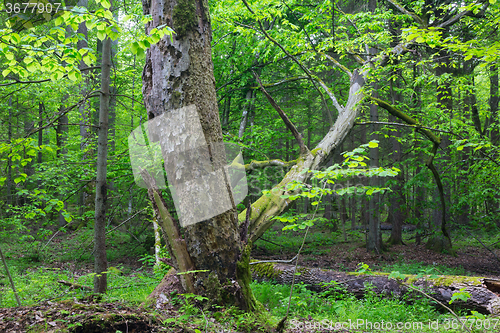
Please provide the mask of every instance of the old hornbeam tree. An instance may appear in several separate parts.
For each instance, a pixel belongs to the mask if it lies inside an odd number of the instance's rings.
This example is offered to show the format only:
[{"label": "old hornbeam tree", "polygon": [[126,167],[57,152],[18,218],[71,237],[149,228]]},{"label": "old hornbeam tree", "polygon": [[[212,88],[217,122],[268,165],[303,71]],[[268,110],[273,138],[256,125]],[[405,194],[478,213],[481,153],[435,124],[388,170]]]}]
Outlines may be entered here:
[{"label": "old hornbeam tree", "polygon": [[[148,33],[156,27],[166,24],[174,29],[175,33],[172,37],[166,36],[157,44],[150,47],[147,52],[146,63],[143,73],[143,89],[144,99],[150,120],[174,109],[192,105],[196,106],[202,128],[214,165],[219,168],[225,161],[224,152],[216,148],[218,143],[222,143],[222,131],[219,117],[211,55],[211,45],[212,33],[208,5],[206,0],[143,0],[144,14],[151,14],[152,20],[145,26]],[[185,227],[184,240],[179,240],[176,227],[164,228],[172,223],[164,206],[157,193],[155,202],[163,220],[162,227],[168,238],[180,243],[169,248],[173,251],[174,266],[181,270],[198,272],[181,275],[185,287],[225,303],[234,304],[245,310],[254,310],[255,301],[248,286],[250,275],[248,267],[244,262],[249,260],[249,253],[244,251],[239,232],[237,213],[234,208],[213,218]]]},{"label": "old hornbeam tree", "polygon": [[[184,239],[179,240],[183,246],[169,247],[173,252],[174,265],[177,269],[197,272],[182,275],[185,287],[192,283],[195,292],[220,294],[221,289],[224,298],[244,309],[255,308],[255,301],[248,287],[249,272],[247,263],[249,248],[240,239],[239,226],[249,227],[242,234],[248,235],[249,242],[256,241],[273,223],[272,217],[280,214],[292,203],[286,194],[286,185],[293,181],[304,182],[311,176],[304,169],[317,169],[326,162],[334,149],[340,145],[352,128],[364,102],[373,103],[411,126],[419,126],[414,119],[389,103],[366,93],[364,87],[369,80],[370,71],[387,66],[391,58],[406,54],[415,47],[414,41],[401,41],[390,49],[365,59],[361,55],[349,54],[359,67],[355,69],[345,67],[329,54],[316,49],[308,51],[340,70],[349,77],[349,93],[345,105],[341,105],[329,87],[267,31],[249,2],[241,0],[255,21],[255,30],[262,34],[269,42],[279,49],[302,70],[318,92],[325,92],[338,113],[336,121],[314,149],[307,147],[296,127],[260,83],[262,92],[280,116],[300,147],[300,155],[282,181],[273,188],[270,195],[263,196],[252,204],[250,215],[245,210],[237,217],[234,209],[210,219],[185,228]],[[143,0],[144,14],[151,14],[152,20],[145,26],[148,33],[153,29],[165,24],[173,28],[177,34],[171,37],[166,37],[148,50],[143,75],[143,92],[149,120],[171,110],[195,104],[207,144],[211,147],[217,147],[222,140],[222,132],[218,112],[211,54],[211,27],[207,0]],[[158,193],[150,195],[164,219],[162,227],[167,239],[178,239],[179,235]],[[418,127],[418,131],[425,135],[435,145],[426,164],[433,174],[438,188],[442,189],[439,175],[432,162],[440,139],[426,129]],[[223,153],[213,148],[211,152],[215,166],[220,166],[224,162]],[[246,168],[255,168],[260,165],[287,164],[281,160],[251,162]],[[460,13],[438,26],[447,28],[459,21],[465,14]],[[427,26],[419,17],[403,8],[395,6],[415,20],[416,25]],[[443,235],[448,236],[443,222]],[[180,141],[179,146],[187,147]],[[441,201],[444,208],[444,201],[441,195]]]}]

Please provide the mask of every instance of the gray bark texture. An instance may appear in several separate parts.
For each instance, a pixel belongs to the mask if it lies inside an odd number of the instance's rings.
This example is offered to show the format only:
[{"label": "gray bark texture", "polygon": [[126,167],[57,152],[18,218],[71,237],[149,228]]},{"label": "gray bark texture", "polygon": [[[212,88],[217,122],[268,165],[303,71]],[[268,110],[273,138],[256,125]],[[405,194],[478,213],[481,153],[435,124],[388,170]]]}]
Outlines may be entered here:
[{"label": "gray bark texture", "polygon": [[[143,96],[150,120],[166,112],[195,104],[214,169],[218,169],[225,165],[225,154],[222,143],[222,131],[220,123],[211,55],[211,27],[207,0],[143,0],[144,14],[150,14],[153,20],[146,25],[146,32],[165,23],[177,32],[171,37],[167,36],[148,49],[143,74]],[[185,227],[184,232],[185,247],[195,270],[206,270],[206,272],[198,272],[193,277],[197,294],[207,294],[214,302],[222,301],[228,304],[234,304],[245,310],[252,310],[255,306],[254,299],[248,286],[250,272],[239,265],[243,248],[240,239],[237,215],[234,208],[226,212],[204,221]],[[183,151],[190,146],[189,140],[174,137],[171,141],[176,143],[176,149]],[[167,136],[176,134],[166,132]],[[188,166],[178,165],[181,169]],[[179,253],[174,256],[184,255]]]},{"label": "gray bark texture", "polygon": [[108,132],[109,110],[110,88],[111,50],[111,42],[110,38],[106,37],[103,42],[101,72],[101,94],[100,98],[97,158],[96,192],[95,205],[94,240],[94,273],[96,273],[94,280],[94,293],[104,293],[107,288],[107,276],[105,272],[107,269],[106,244],[105,237],[107,193],[107,165],[108,143]]},{"label": "gray bark texture", "polygon": [[[410,298],[423,296],[404,285],[408,284],[419,289],[446,305],[457,308],[472,310],[487,314],[500,315],[500,298],[498,294],[500,290],[500,280],[477,277],[453,276],[440,276],[434,279],[427,276],[418,278],[412,275],[407,275],[403,283],[388,278],[388,274],[369,274],[348,273],[317,268],[298,267],[295,283],[303,282],[310,289],[318,292],[327,290],[333,286],[344,288],[345,292],[351,293],[359,298],[364,297],[368,290],[386,297],[402,297],[410,294]],[[294,265],[271,263],[260,263],[251,266],[252,276],[256,281],[274,281],[280,284],[291,284],[295,269]],[[467,301],[455,300],[450,306],[449,302],[454,294],[459,292],[461,288],[465,288],[465,292],[471,293],[471,297]],[[325,283],[331,283],[325,287]]]}]

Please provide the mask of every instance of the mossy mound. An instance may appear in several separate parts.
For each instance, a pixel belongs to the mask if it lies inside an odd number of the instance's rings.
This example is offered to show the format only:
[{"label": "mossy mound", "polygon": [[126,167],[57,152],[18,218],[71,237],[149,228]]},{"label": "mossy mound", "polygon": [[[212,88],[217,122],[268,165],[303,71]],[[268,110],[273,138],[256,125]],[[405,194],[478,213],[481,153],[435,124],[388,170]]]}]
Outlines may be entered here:
[{"label": "mossy mound", "polygon": [[435,235],[430,238],[426,244],[426,248],[438,253],[441,253],[455,255],[455,251],[453,250],[452,245],[450,239],[446,237],[443,235]]}]

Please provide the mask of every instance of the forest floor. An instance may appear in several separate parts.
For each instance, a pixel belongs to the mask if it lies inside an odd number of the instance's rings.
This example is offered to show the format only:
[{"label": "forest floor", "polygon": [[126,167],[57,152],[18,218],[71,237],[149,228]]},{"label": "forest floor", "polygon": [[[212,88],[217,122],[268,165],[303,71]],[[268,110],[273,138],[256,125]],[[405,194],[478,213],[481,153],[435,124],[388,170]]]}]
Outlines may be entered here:
[{"label": "forest floor", "polygon": [[[355,271],[360,263],[368,264],[373,271],[383,270],[388,266],[420,263],[429,267],[436,266],[434,273],[439,274],[439,266],[443,266],[458,269],[457,273],[495,278],[500,278],[500,262],[486,249],[472,246],[456,249],[456,255],[437,253],[431,250],[426,249],[424,245],[411,244],[391,246],[388,251],[384,252],[379,255],[367,252],[362,244],[343,243],[328,247],[326,251],[320,251],[313,255],[302,255],[300,262],[301,266],[317,267],[342,271]],[[257,248],[253,254],[254,259],[263,260],[291,259],[296,253],[286,253],[276,254],[270,253],[264,248]],[[500,259],[500,249],[492,249],[496,256]]]},{"label": "forest floor", "polygon": [[[34,306],[0,308],[0,333],[37,332],[77,332],[81,333],[94,332],[204,332],[208,321],[211,328],[206,332],[266,332],[266,330],[238,330],[233,322],[222,324],[207,313],[208,318],[200,315],[202,321],[195,322],[186,315],[186,306],[155,311],[154,307],[144,307],[120,301],[95,300],[88,292],[86,297],[75,297],[61,301],[49,300],[45,299]],[[415,274],[419,270],[436,274],[463,275],[475,275],[500,279],[500,251],[497,244],[488,244],[491,252],[479,244],[458,239],[455,247],[456,255],[442,254],[427,250],[424,245],[418,245],[408,239],[412,235],[407,235],[406,245],[392,246],[379,255],[366,252],[362,234],[352,234],[349,243],[338,239],[332,239],[331,234],[322,230],[315,230],[307,241],[300,259],[300,265],[343,271],[355,271],[360,263],[368,264],[373,271],[397,271]],[[255,245],[251,256],[257,260],[292,259],[302,240],[300,235],[293,237],[276,229],[263,237],[274,241],[259,240]],[[76,262],[53,260],[49,263],[41,263],[46,269],[72,270],[74,274],[82,276],[91,272],[92,268],[91,262]],[[117,257],[109,264],[132,274],[144,264],[134,255]],[[288,328],[287,333],[304,332],[324,332],[320,330],[309,330]],[[362,332],[360,331],[334,330],[334,332]],[[78,272],[70,267],[79,266]]]}]

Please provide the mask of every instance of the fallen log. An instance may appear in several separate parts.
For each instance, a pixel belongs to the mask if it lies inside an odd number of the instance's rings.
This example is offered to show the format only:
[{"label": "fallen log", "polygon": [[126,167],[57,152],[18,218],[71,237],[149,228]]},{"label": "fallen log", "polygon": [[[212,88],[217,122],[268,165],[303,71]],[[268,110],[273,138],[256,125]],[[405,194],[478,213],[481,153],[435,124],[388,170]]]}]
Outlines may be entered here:
[{"label": "fallen log", "polygon": [[58,280],[57,282],[66,286],[70,287],[70,290],[77,289],[82,289],[90,291],[94,290],[91,287],[82,285],[80,284],[75,283],[63,280]]},{"label": "fallen log", "polygon": [[[373,272],[362,274],[356,272],[348,273],[317,268],[299,267],[295,278],[295,283],[305,283],[309,289],[319,292],[340,284],[345,288],[346,292],[353,294],[359,298],[363,298],[368,290],[367,286],[375,293],[389,297],[400,297],[417,293],[406,286],[407,285],[418,288],[442,303],[448,305],[454,295],[461,292],[470,294],[469,298],[465,301],[458,299],[453,301],[451,307],[477,311],[484,314],[500,315],[500,280],[491,279],[482,277],[458,276],[443,275],[437,276],[427,276],[406,275],[399,281],[389,277],[388,273]],[[294,265],[267,262],[254,264],[250,266],[254,280],[261,281],[274,281],[280,284],[291,284],[295,269]]]}]

